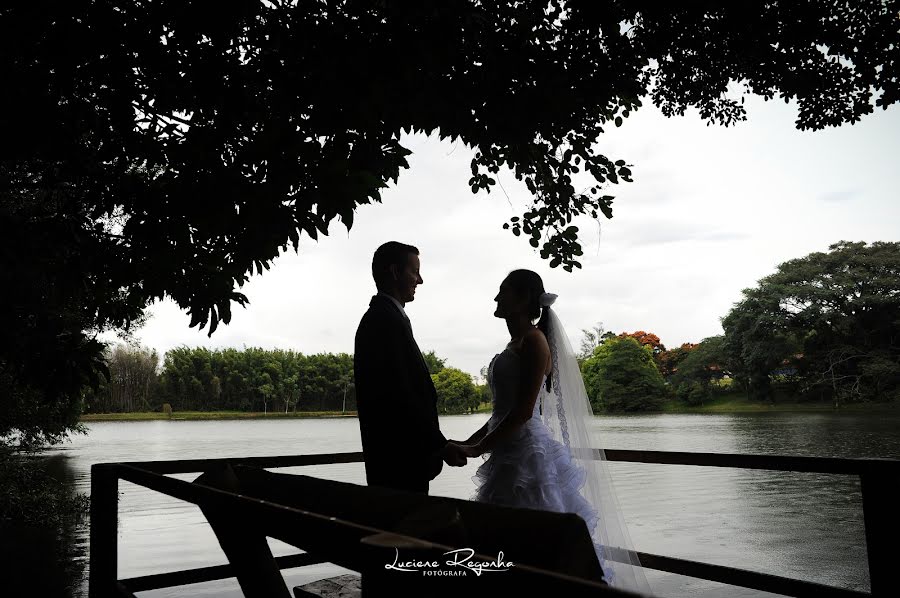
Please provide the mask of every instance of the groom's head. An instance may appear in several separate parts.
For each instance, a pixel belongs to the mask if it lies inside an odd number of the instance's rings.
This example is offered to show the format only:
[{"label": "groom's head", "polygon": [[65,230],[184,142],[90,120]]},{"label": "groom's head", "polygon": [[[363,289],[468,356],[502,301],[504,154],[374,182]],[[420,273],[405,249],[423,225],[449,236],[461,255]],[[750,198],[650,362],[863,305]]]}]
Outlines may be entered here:
[{"label": "groom's head", "polygon": [[380,246],[374,254],[372,265],[372,274],[379,291],[389,294],[402,303],[410,302],[414,300],[416,286],[424,283],[419,273],[420,266],[419,251],[416,247],[393,241],[389,241]]}]

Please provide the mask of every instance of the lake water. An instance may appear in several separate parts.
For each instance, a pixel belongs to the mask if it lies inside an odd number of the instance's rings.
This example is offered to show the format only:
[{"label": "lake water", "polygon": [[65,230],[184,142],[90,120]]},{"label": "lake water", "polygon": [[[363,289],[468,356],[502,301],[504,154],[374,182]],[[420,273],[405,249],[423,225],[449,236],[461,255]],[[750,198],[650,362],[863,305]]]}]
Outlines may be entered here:
[{"label": "lake water", "polygon": [[[616,489],[637,550],[781,575],[865,591],[869,589],[861,498],[858,479],[846,476],[756,471],[683,466],[610,463]],[[605,448],[815,456],[900,458],[900,415],[890,414],[780,414],[662,415],[595,418],[597,445]],[[100,462],[283,455],[361,451],[356,418],[325,419],[196,421],[102,422],[88,424],[89,433],[49,452],[78,492],[90,493],[90,465]],[[126,482],[120,482],[118,575],[123,578],[224,563],[225,558],[198,508]],[[769,594],[684,577],[647,571],[655,596],[765,596]],[[447,467],[431,485],[430,494],[469,499],[474,489],[472,478],[481,458],[460,469]],[[144,593],[140,596],[241,596],[236,580],[225,580]],[[363,463],[278,470],[365,484]],[[72,560],[82,566],[69,595],[86,595],[88,532],[86,525],[78,528],[70,539]],[[487,420],[488,414],[441,417],[441,426],[447,438],[465,438]],[[348,571],[329,564],[284,571],[289,587]],[[293,548],[272,540],[275,555],[297,552]],[[192,480],[196,474],[175,477]]]}]

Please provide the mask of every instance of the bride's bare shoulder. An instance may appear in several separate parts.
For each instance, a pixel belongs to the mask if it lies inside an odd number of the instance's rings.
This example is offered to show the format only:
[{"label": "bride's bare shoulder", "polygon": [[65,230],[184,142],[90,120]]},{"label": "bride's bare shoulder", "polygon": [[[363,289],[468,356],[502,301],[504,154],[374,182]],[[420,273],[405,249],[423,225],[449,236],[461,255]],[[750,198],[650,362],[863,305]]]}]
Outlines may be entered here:
[{"label": "bride's bare shoulder", "polygon": [[534,328],[524,334],[522,340],[522,347],[528,347],[532,350],[542,353],[546,352],[549,353],[549,345],[545,335],[540,329]]},{"label": "bride's bare shoulder", "polygon": [[546,336],[540,328],[534,327],[526,332],[524,336],[523,335],[523,340],[531,338],[533,342],[537,342],[546,344],[547,342]]}]

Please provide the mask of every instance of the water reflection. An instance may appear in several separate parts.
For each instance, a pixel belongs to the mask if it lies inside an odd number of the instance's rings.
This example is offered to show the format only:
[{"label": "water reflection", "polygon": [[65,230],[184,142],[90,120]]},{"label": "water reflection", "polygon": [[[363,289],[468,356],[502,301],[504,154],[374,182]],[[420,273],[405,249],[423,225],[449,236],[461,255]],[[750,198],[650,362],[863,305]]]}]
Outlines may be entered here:
[{"label": "water reflection", "polygon": [[[20,522],[4,527],[0,536],[0,560],[4,573],[2,577],[4,596],[69,596],[78,595],[86,582],[88,521],[85,517],[62,517],[60,521],[31,524]],[[62,455],[52,455],[47,457],[31,460],[30,466],[41,469],[62,483],[62,491],[71,501],[75,495],[74,473],[68,458]]]},{"label": "water reflection", "polygon": [[[863,591],[870,591],[860,484],[857,477],[844,475],[738,470],[735,480],[743,505],[740,511],[741,530],[747,550],[752,552],[763,571]],[[842,457],[879,457],[900,458],[900,440],[896,417],[881,418],[855,414],[844,415],[812,414],[800,417],[783,414],[734,417],[732,423],[737,452],[744,453]]]}]

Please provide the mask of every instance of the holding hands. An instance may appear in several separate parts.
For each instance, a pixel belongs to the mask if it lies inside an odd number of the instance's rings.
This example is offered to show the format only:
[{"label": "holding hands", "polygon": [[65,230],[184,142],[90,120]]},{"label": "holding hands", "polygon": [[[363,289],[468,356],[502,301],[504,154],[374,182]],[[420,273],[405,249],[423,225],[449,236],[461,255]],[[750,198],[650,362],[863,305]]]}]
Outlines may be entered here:
[{"label": "holding hands", "polygon": [[[452,466],[464,466],[466,463],[466,459],[478,457],[488,451],[483,444],[481,440],[485,437],[488,427],[488,423],[485,423],[481,428],[464,441],[454,440],[449,440],[442,453],[442,456],[447,463]],[[448,456],[452,456],[456,458],[454,461],[448,460]]]},{"label": "holding hands", "polygon": [[441,457],[448,465],[456,467],[466,466],[467,461],[467,455],[459,444],[453,441],[448,441],[441,451]]},{"label": "holding hands", "polygon": [[466,466],[468,458],[474,458],[488,452],[482,442],[487,430],[488,424],[483,424],[485,425],[465,441],[453,440],[449,440],[445,445],[441,451],[441,457],[448,465],[456,467]]},{"label": "holding hands", "polygon": [[453,445],[452,451],[465,457],[462,464],[465,465],[465,458],[472,458],[480,456],[484,452],[479,443],[469,443],[462,441],[449,440],[448,445]]}]

